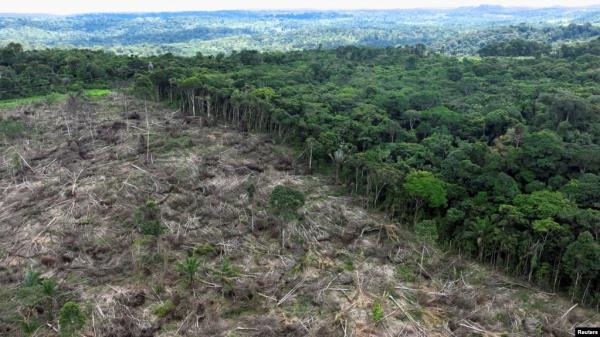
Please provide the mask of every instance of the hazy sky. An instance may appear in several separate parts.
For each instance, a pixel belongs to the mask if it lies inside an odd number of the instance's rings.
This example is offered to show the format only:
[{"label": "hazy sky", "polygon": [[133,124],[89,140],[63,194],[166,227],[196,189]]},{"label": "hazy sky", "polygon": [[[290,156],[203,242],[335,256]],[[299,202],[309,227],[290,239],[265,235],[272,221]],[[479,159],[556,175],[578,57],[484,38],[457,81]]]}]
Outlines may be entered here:
[{"label": "hazy sky", "polygon": [[209,10],[230,9],[349,9],[367,8],[378,9],[428,7],[449,7],[470,6],[482,4],[493,4],[511,6],[545,7],[552,6],[577,6],[600,5],[600,0],[486,0],[458,0],[454,1],[428,0],[417,1],[387,0],[360,1],[356,0],[297,0],[293,1],[287,0],[219,0],[205,1],[183,0],[35,0],[0,0],[0,12],[7,13],[40,13],[63,14],[91,12],[131,12]]}]

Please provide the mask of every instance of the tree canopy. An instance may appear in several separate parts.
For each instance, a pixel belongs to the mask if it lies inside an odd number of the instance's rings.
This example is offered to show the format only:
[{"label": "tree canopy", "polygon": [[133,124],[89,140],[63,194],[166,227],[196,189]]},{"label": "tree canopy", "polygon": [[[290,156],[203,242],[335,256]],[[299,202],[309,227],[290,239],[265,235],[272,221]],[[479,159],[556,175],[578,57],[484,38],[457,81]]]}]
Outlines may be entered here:
[{"label": "tree canopy", "polygon": [[[178,57],[169,54],[149,57],[121,56],[106,52],[86,50],[25,50],[15,43],[0,49],[0,97],[9,98],[126,83],[134,93],[169,104],[184,113],[202,118],[208,125],[222,123],[244,130],[268,133],[279,142],[301,149],[296,162],[306,164],[312,172],[331,173],[339,183],[370,207],[382,208],[401,223],[412,223],[414,228],[440,245],[480,259],[509,272],[558,289],[581,288],[581,301],[591,302],[590,291],[600,291],[600,278],[593,264],[584,264],[581,271],[572,264],[580,246],[596,247],[599,235],[600,117],[600,82],[594,77],[600,63],[600,38],[581,44],[565,45],[560,53],[542,54],[536,58],[508,57],[457,58],[432,52],[423,45],[377,48],[351,46],[286,53],[246,51],[217,56]],[[280,185],[273,190],[269,206],[278,216],[291,217],[304,202],[301,193]],[[163,229],[151,203],[139,209],[136,223],[142,233],[159,236]],[[18,127],[11,120],[2,120],[0,126],[1,137],[19,137]],[[573,269],[585,280],[571,279]]]}]

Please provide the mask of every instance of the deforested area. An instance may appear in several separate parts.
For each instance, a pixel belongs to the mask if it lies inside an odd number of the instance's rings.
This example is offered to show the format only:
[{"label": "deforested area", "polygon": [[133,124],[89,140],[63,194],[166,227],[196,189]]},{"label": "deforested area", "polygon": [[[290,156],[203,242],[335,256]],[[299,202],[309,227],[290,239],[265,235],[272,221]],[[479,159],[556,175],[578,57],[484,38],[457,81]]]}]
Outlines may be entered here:
[{"label": "deforested area", "polygon": [[23,127],[3,140],[0,250],[2,254],[0,311],[2,335],[12,336],[344,336],[401,336],[537,335],[568,336],[574,325],[598,323],[598,315],[593,309],[574,306],[567,299],[435,247],[434,243],[415,235],[383,213],[365,207],[338,185],[333,176],[308,175],[306,163],[298,163],[298,150],[288,148],[265,134],[251,134],[223,125],[205,126],[205,119],[191,117],[169,107],[113,92],[95,98],[81,93],[57,102],[44,102],[2,110],[2,119]]}]

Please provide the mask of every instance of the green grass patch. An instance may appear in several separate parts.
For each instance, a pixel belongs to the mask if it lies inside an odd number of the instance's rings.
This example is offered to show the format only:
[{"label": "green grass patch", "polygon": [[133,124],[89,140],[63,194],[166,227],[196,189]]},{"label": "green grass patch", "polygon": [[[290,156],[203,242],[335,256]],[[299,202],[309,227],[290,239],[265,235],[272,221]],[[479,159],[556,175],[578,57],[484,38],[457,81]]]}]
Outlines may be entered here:
[{"label": "green grass patch", "polygon": [[46,103],[50,104],[58,102],[63,100],[66,98],[66,94],[55,93],[46,95],[32,96],[28,97],[3,100],[0,101],[0,109],[10,109],[25,105],[33,104],[38,103]]},{"label": "green grass patch", "polygon": [[346,258],[348,259],[345,259],[342,266],[343,270],[348,271],[354,271],[355,269],[354,263],[350,257]]},{"label": "green grass patch", "polygon": [[156,306],[153,310],[154,315],[155,315],[160,318],[163,318],[170,314],[176,310],[176,306],[171,300],[167,300],[162,304]]},{"label": "green grass patch", "polygon": [[406,282],[413,282],[416,280],[416,276],[415,271],[411,268],[405,265],[400,265],[395,268],[395,273],[397,277]]},{"label": "green grass patch", "polygon": [[84,92],[86,97],[93,98],[99,98],[104,97],[112,93],[113,91],[109,89],[86,89]]},{"label": "green grass patch", "polygon": [[[22,106],[31,104],[40,103],[44,103],[51,104],[66,100],[67,94],[54,92],[46,95],[40,95],[18,98],[4,100],[0,100],[0,109],[11,109]],[[89,98],[101,98],[106,96],[113,92],[112,90],[108,89],[84,89],[84,95]]]}]

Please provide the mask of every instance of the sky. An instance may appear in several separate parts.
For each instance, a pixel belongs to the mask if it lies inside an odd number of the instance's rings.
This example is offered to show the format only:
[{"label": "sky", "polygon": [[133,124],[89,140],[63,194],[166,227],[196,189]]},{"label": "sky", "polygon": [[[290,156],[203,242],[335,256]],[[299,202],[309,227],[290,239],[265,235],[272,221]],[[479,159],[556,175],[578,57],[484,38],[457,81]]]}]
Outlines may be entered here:
[{"label": "sky", "polygon": [[32,13],[65,14],[100,12],[137,12],[211,10],[252,9],[379,9],[449,7],[472,6],[483,4],[490,4],[508,6],[546,7],[555,6],[579,6],[600,5],[600,0],[482,0],[457,0],[453,1],[433,0],[374,0],[370,1],[358,0],[268,0],[214,0],[210,1],[178,0],[0,0],[0,13]]}]

